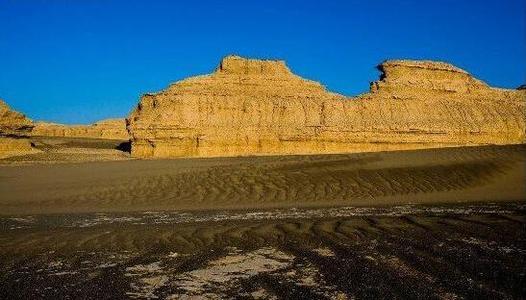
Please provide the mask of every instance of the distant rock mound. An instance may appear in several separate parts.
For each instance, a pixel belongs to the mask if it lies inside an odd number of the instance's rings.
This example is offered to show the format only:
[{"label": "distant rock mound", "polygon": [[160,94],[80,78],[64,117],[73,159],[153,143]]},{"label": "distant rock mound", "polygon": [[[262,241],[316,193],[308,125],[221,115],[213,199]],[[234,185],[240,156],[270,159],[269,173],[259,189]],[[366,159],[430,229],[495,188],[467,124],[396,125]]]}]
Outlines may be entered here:
[{"label": "distant rock mound", "polygon": [[31,145],[30,141],[26,138],[30,133],[33,127],[32,121],[27,118],[21,113],[11,110],[9,106],[0,98],[0,158],[12,156],[28,154],[36,151]]},{"label": "distant rock mound", "polygon": [[130,138],[126,129],[126,123],[125,119],[106,119],[90,125],[68,125],[44,122],[37,122],[32,132],[32,136],[43,136],[66,137],[92,138],[107,139],[113,139],[126,140]]},{"label": "distant rock mound", "polygon": [[138,157],[192,157],[286,154],[343,153],[349,152],[377,151],[488,144],[512,144],[525,142],[525,117],[526,91],[491,88],[465,71],[446,63],[426,61],[394,60],[384,62],[378,67],[382,74],[380,80],[371,83],[371,92],[352,98],[329,92],[319,83],[304,79],[292,73],[283,61],[246,59],[236,56],[225,57],[213,74],[189,78],[175,83],[165,90],[158,93],[144,95],[127,120],[132,142],[132,155]]}]

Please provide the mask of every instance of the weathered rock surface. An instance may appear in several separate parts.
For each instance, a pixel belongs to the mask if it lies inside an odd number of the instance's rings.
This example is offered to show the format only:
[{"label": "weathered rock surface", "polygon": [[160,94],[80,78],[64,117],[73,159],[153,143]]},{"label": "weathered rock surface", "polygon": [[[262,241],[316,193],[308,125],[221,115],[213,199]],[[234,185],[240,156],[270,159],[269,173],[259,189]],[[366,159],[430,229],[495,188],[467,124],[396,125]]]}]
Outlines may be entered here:
[{"label": "weathered rock surface", "polygon": [[223,156],[278,154],[301,154],[396,150],[452,146],[492,144],[513,144],[525,142],[526,91],[491,88],[465,71],[448,64],[439,62],[394,60],[385,62],[378,67],[382,74],[380,80],[372,83],[370,92],[353,98],[329,92],[319,83],[307,80],[293,74],[282,61],[270,61],[246,59],[235,56],[225,57],[213,74],[189,78],[175,83],[165,90],[158,93],[144,95],[127,121],[132,140],[132,155],[139,157]]},{"label": "weathered rock surface", "polygon": [[43,136],[66,137],[98,138],[105,139],[115,139],[126,140],[130,138],[126,129],[126,121],[123,119],[106,119],[90,125],[68,125],[43,122],[37,122],[32,132],[32,136]]},{"label": "weathered rock surface", "polygon": [[32,147],[30,142],[27,138],[33,127],[32,121],[27,118],[21,113],[11,110],[9,106],[4,101],[0,99],[0,158],[18,155],[22,155],[36,151]]},{"label": "weathered rock surface", "polygon": [[30,133],[33,127],[32,121],[22,114],[18,112],[14,111],[0,98],[0,136],[16,136],[14,137],[26,136]]}]

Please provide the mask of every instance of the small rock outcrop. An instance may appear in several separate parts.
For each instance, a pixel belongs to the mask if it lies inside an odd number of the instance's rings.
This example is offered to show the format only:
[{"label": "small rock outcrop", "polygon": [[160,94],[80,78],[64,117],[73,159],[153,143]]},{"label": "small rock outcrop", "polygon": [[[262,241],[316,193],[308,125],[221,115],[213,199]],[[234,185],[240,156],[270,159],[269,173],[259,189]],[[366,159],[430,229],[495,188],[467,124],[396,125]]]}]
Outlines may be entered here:
[{"label": "small rock outcrop", "polygon": [[128,140],[129,136],[126,127],[126,123],[125,119],[106,119],[90,125],[68,125],[44,122],[37,122],[32,132],[32,136],[42,136],[65,137],[94,138],[105,139],[111,139]]},{"label": "small rock outcrop", "polygon": [[127,120],[132,142],[132,155],[138,157],[193,157],[282,154],[306,154],[396,150],[452,146],[525,143],[525,119],[526,91],[491,88],[465,71],[446,63],[426,61],[392,60],[384,62],[378,67],[382,74],[380,80],[372,83],[370,93],[351,98],[327,91],[320,83],[304,79],[292,73],[283,61],[246,59],[236,56],[225,57],[213,74],[189,78],[175,83],[160,93],[144,95]]},{"label": "small rock outcrop", "polygon": [[9,106],[4,101],[0,99],[0,158],[12,156],[28,154],[36,151],[31,145],[30,141],[26,138],[30,133],[33,127],[32,121],[27,118],[21,113],[11,110]]},{"label": "small rock outcrop", "polygon": [[32,121],[22,114],[18,112],[14,111],[0,98],[0,136],[4,137],[8,136],[19,137],[28,136],[31,131],[33,127]]}]

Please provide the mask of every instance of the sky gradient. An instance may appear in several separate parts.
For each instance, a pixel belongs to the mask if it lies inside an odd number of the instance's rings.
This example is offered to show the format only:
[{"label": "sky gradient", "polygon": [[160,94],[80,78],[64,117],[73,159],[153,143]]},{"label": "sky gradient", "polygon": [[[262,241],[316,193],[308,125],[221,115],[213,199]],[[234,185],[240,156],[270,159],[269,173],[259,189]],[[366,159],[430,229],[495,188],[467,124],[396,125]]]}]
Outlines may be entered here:
[{"label": "sky gradient", "polygon": [[33,119],[71,124],[90,123],[103,118],[127,116],[144,93],[158,91],[183,78],[213,72],[222,56],[233,54],[254,58],[283,58],[294,73],[321,82],[330,90],[351,96],[366,92],[370,82],[378,78],[377,64],[386,59],[402,58],[439,60],[449,62],[468,71],[481,80],[498,87],[515,88],[526,82],[526,0],[452,0],[344,1],[150,1],[120,0],[0,0],[0,97],[12,107]]}]

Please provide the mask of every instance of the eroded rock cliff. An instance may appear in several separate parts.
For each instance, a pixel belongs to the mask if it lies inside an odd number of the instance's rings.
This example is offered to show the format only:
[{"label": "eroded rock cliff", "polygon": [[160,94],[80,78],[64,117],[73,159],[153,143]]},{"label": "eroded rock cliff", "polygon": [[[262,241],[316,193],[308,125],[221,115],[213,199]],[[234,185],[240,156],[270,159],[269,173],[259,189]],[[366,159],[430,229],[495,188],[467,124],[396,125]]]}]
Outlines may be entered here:
[{"label": "eroded rock cliff", "polygon": [[37,136],[73,137],[110,139],[115,139],[126,140],[130,138],[126,129],[126,123],[124,119],[106,119],[90,125],[68,125],[44,122],[39,122],[35,123],[35,127],[32,131],[32,135]]},{"label": "eroded rock cliff", "polygon": [[132,140],[132,156],[141,157],[215,156],[333,153],[392,150],[467,145],[525,143],[525,117],[526,91],[491,88],[464,71],[446,63],[423,61],[386,61],[378,67],[382,74],[380,80],[372,83],[370,93],[352,98],[329,92],[321,84],[301,78],[290,71],[283,61],[257,60],[229,56],[224,58],[213,74],[189,78],[175,83],[165,90],[158,93],[144,95],[127,121]]},{"label": "eroded rock cliff", "polygon": [[26,138],[30,133],[33,127],[32,121],[27,118],[21,113],[11,110],[9,106],[0,98],[0,158],[17,155],[21,155],[37,151],[32,148],[30,141]]}]

